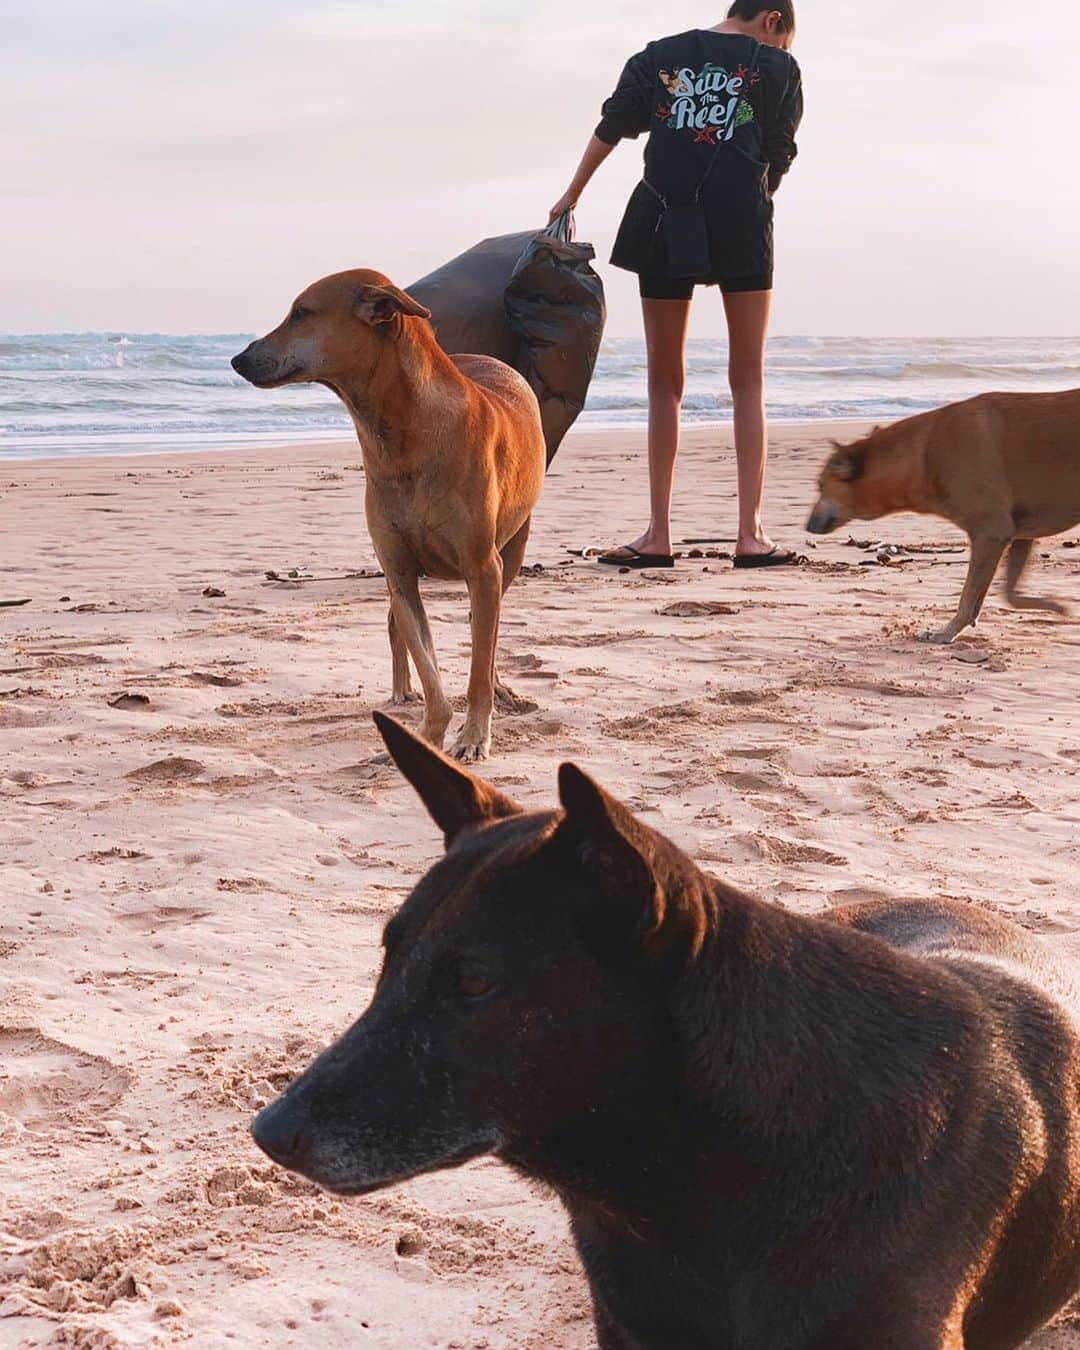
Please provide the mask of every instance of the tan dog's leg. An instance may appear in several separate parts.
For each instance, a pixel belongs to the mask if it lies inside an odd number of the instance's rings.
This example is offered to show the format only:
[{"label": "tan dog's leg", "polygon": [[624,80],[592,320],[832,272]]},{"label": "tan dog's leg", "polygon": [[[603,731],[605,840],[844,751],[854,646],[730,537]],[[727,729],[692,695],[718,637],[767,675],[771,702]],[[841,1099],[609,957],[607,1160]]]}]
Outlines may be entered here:
[{"label": "tan dog's leg", "polygon": [[1017,587],[1027,565],[1035,542],[1029,539],[1019,539],[1014,541],[1009,551],[1006,562],[1005,592],[1008,602],[1017,609],[1045,611],[1062,615],[1069,614],[1068,607],[1053,598],[1032,596],[1020,592]]},{"label": "tan dog's leg", "polygon": [[393,672],[391,704],[401,706],[419,701],[412,687],[407,647],[395,619],[393,606],[391,602],[388,620],[388,630]]},{"label": "tan dog's leg", "polygon": [[501,555],[494,553],[482,570],[467,579],[471,605],[472,655],[465,724],[453,748],[453,755],[464,763],[487,759],[490,748],[492,715],[494,699],[495,659],[503,585],[503,568]]},{"label": "tan dog's leg", "polygon": [[444,692],[435,654],[430,628],[420,594],[418,578],[407,574],[392,575],[388,570],[387,578],[396,629],[415,665],[424,694],[425,712],[419,734],[440,749],[453,713]]},{"label": "tan dog's leg", "polygon": [[[503,575],[502,594],[506,594],[519,572],[525,555],[531,523],[531,517],[502,550]],[[536,711],[537,705],[529,700],[520,697],[501,680],[496,663],[494,679],[494,691],[495,705],[500,711],[519,714]]]},{"label": "tan dog's leg", "polygon": [[980,534],[972,539],[969,569],[956,616],[943,630],[926,634],[924,640],[932,643],[946,645],[952,642],[959,633],[976,622],[1003,553],[1010,540],[1009,535],[995,531],[988,534]]}]

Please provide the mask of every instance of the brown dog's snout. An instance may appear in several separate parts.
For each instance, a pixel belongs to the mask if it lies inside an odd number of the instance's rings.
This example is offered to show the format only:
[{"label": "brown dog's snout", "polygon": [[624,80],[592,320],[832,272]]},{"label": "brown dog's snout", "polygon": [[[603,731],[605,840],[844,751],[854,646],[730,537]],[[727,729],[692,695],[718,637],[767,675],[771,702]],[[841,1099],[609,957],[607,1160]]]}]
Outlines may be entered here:
[{"label": "brown dog's snout", "polygon": [[303,369],[290,355],[279,350],[272,336],[258,339],[231,360],[232,368],[243,378],[259,388],[271,388],[303,378]]},{"label": "brown dog's snout", "polygon": [[246,371],[248,367],[248,357],[251,349],[250,346],[242,352],[231,358],[230,364],[236,373],[246,378]]},{"label": "brown dog's snout", "polygon": [[276,359],[269,355],[261,341],[254,341],[243,351],[232,358],[230,363],[234,371],[244,379],[256,384],[273,376],[277,363]]},{"label": "brown dog's snout", "polygon": [[841,523],[839,511],[835,504],[823,498],[815,506],[809,518],[806,528],[808,532],[820,535],[828,534]]}]

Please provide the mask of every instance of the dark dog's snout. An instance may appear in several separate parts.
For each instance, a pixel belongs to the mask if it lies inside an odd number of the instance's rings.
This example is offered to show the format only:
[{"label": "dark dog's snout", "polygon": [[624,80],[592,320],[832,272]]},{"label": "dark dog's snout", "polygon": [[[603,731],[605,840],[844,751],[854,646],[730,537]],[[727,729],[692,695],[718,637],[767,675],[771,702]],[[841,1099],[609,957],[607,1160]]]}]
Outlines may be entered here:
[{"label": "dark dog's snout", "polygon": [[308,1151],[309,1142],[307,1132],[299,1113],[284,1099],[279,1099],[263,1109],[252,1122],[251,1131],[256,1144],[273,1160],[284,1167],[297,1168]]}]

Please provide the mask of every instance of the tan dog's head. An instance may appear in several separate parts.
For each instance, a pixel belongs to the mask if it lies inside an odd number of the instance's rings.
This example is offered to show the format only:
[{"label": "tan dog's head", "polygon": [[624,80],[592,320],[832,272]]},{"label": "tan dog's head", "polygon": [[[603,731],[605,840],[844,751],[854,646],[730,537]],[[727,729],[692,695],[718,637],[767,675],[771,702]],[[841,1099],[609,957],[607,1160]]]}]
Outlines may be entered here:
[{"label": "tan dog's head", "polygon": [[807,531],[816,534],[829,534],[854,519],[872,520],[903,507],[897,496],[902,490],[903,434],[894,434],[894,427],[876,427],[868,436],[849,444],[832,441],[834,449],[819,478],[819,497],[807,523]]},{"label": "tan dog's head", "polygon": [[293,383],[316,382],[333,384],[358,371],[374,371],[383,344],[400,335],[407,319],[430,319],[430,312],[377,271],[357,269],[328,276],[308,287],[295,301],[286,319],[274,331],[253,342],[230,362],[235,371],[254,385],[267,389]]}]

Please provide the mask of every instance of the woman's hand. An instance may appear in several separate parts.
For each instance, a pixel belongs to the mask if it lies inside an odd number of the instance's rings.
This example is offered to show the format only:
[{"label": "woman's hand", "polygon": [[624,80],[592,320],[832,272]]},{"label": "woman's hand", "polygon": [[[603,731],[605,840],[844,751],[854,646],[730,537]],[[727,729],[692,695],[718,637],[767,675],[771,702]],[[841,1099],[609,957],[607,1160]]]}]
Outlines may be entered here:
[{"label": "woman's hand", "polygon": [[612,152],[614,146],[598,139],[594,134],[590,140],[578,169],[562,198],[551,208],[549,223],[552,223],[568,212],[576,209],[581,195],[598,168]]},{"label": "woman's hand", "polygon": [[578,194],[568,190],[551,209],[549,215],[549,224],[576,208],[578,203]]}]

